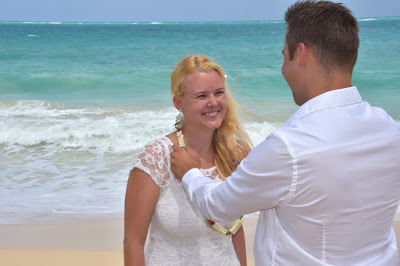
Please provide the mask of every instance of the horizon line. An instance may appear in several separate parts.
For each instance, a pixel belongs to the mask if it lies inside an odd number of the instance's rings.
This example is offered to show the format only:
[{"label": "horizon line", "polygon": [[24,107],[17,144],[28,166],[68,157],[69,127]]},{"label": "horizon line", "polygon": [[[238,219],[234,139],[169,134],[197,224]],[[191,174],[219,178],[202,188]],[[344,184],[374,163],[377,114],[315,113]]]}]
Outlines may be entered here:
[{"label": "horizon line", "polygon": [[[111,24],[163,24],[184,23],[235,23],[242,22],[246,23],[257,22],[284,22],[284,19],[259,20],[218,20],[212,21],[214,20],[200,21],[82,21],[62,20],[56,21],[58,20],[1,20],[0,18],[0,23],[50,23],[56,24],[67,23],[88,23]],[[355,18],[358,20],[374,19],[389,18],[400,18],[400,16],[384,16],[380,17],[369,17]]]}]

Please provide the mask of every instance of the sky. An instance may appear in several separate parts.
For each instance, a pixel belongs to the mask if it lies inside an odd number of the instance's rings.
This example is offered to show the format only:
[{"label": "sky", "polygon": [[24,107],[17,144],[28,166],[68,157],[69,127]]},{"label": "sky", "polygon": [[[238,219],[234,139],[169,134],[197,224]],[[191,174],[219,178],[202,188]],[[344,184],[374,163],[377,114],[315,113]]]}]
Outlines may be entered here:
[{"label": "sky", "polygon": [[[0,21],[12,21],[91,22],[158,22],[223,21],[249,21],[282,20],[286,9],[296,0],[171,0],[0,0]],[[393,17],[400,16],[400,0],[347,0],[337,1],[333,2],[341,2],[351,9],[357,18],[386,17]]]}]

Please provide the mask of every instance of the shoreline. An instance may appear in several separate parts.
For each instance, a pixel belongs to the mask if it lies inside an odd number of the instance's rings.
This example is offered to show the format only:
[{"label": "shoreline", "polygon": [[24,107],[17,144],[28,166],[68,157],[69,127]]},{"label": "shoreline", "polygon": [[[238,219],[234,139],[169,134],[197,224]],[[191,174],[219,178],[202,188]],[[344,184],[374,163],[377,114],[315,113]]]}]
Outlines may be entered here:
[{"label": "shoreline", "polygon": [[[113,219],[115,220],[97,221],[91,221],[55,224],[13,225],[0,225],[0,265],[19,266],[25,265],[38,266],[65,266],[69,265],[80,266],[88,266],[92,265],[103,266],[123,265],[123,219]],[[256,227],[259,218],[244,217],[243,221],[245,233],[248,266],[254,266],[253,249],[253,245]],[[393,225],[396,232],[397,243],[400,250],[400,220],[394,220]]]}]

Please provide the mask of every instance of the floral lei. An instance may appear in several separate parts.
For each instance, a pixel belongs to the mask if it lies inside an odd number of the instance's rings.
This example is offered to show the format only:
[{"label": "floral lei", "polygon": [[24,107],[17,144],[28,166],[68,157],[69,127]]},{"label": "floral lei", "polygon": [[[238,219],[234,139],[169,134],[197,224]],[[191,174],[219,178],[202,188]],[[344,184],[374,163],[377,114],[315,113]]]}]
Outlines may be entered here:
[{"label": "floral lei", "polygon": [[[208,218],[206,218],[212,228],[218,232],[224,235],[230,235],[234,234],[238,231],[241,226],[242,222],[242,217],[244,216],[242,216],[238,219],[237,219],[230,229],[226,229],[217,223],[212,220]],[[185,149],[186,149],[185,143],[184,140],[184,136],[182,132],[182,129],[178,128],[176,133],[178,141],[179,146]]]}]

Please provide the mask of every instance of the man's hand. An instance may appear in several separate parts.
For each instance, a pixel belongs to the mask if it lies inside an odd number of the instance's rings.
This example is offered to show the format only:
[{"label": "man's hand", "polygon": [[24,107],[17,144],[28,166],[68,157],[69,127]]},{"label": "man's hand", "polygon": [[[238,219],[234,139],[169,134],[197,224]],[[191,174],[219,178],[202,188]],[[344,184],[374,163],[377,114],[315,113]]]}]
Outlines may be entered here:
[{"label": "man's hand", "polygon": [[196,156],[196,155],[189,152],[178,145],[174,144],[172,148],[171,155],[171,170],[176,178],[180,179],[181,180],[186,173],[187,172],[191,169],[194,168],[200,168],[200,161],[199,156]]}]

